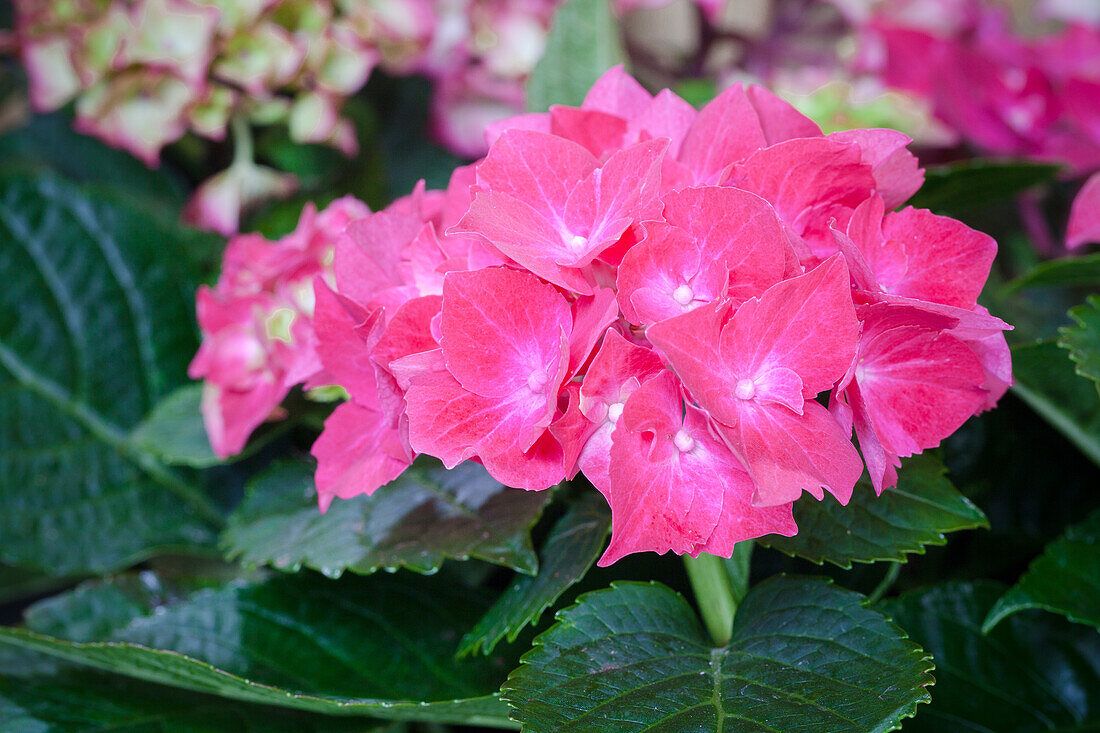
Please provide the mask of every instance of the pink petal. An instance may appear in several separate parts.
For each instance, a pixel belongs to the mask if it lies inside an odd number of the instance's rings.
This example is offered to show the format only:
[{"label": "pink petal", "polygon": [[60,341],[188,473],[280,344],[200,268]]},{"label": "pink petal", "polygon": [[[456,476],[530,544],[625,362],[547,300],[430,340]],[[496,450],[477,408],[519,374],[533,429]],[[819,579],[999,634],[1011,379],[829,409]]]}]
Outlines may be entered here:
[{"label": "pink petal", "polygon": [[378,488],[398,477],[413,461],[402,441],[394,418],[351,402],[340,404],[325,422],[324,429],[310,450],[319,463],[315,476],[321,512],[325,512],[334,498],[348,499],[361,494],[371,494]]},{"label": "pink petal", "polygon": [[501,397],[484,397],[468,391],[444,369],[422,373],[412,378],[406,396],[410,444],[413,450],[438,457],[449,469],[472,456],[490,457],[511,451],[525,452],[536,442],[550,424],[554,405],[547,405],[545,397],[525,389]]},{"label": "pink petal", "polygon": [[697,183],[718,183],[721,175],[729,166],[748,157],[755,151],[790,137],[804,137],[821,135],[817,126],[790,106],[762,89],[751,87],[747,90],[740,84],[735,84],[717,96],[702,109],[685,138],[678,157],[679,161],[691,171]]},{"label": "pink petal", "polygon": [[801,416],[780,405],[763,404],[755,401],[742,401],[738,407],[740,414],[735,427],[717,426],[720,432],[747,469],[756,486],[755,506],[773,506],[795,501],[805,489],[820,500],[823,496],[822,487],[833,494],[842,504],[846,504],[863,470],[863,462],[848,437],[826,409],[813,400],[806,400]]},{"label": "pink petal", "polygon": [[414,298],[401,305],[395,313],[377,343],[371,351],[371,356],[376,363],[388,369],[391,362],[407,356],[433,350],[439,346],[431,334],[431,320],[441,311],[442,297],[433,295]]},{"label": "pink petal", "polygon": [[771,203],[780,217],[805,239],[817,257],[825,258],[837,250],[828,229],[830,218],[846,219],[852,210],[872,194],[876,186],[870,167],[862,162],[860,147],[828,138],[803,138],[782,142],[754,153],[732,171],[728,183],[755,193]]},{"label": "pink petal", "polygon": [[906,147],[912,141],[909,137],[897,131],[888,129],[857,129],[833,133],[827,137],[845,142],[853,142],[859,145],[863,162],[872,168],[877,193],[881,196],[887,209],[893,209],[907,201],[924,183],[924,170],[920,168],[917,159]]},{"label": "pink petal", "polygon": [[365,406],[375,406],[379,400],[376,367],[370,356],[370,351],[382,333],[381,311],[377,310],[367,313],[350,300],[334,292],[318,277],[315,282],[316,299],[314,325],[318,340],[317,350],[324,367],[352,397]]},{"label": "pink petal", "polygon": [[570,350],[568,379],[580,372],[589,359],[594,349],[610,326],[618,317],[618,307],[614,290],[602,287],[591,296],[581,296],[572,305],[572,331],[570,338]]},{"label": "pink petal", "polygon": [[883,221],[883,235],[887,243],[898,242],[904,249],[906,264],[904,275],[885,287],[887,293],[968,309],[972,308],[987,278],[997,250],[996,243],[990,236],[972,229],[954,219],[933,214],[929,211],[907,208],[897,212],[887,214]]},{"label": "pink petal", "polygon": [[605,567],[628,554],[641,551],[691,553],[711,536],[722,512],[726,485],[740,468],[729,450],[709,433],[705,416],[689,406],[686,416],[677,380],[667,372],[646,382],[628,401],[621,425],[614,433],[611,454],[609,502],[612,510],[612,540],[598,564]]},{"label": "pink petal", "polygon": [[623,65],[619,64],[609,69],[597,80],[587,94],[582,104],[582,108],[602,111],[630,119],[642,113],[653,98],[633,77],[624,71]]},{"label": "pink petal", "polygon": [[1079,192],[1072,205],[1066,236],[1067,246],[1072,249],[1080,247],[1087,243],[1100,241],[1100,173],[1095,173],[1088,180]]},{"label": "pink petal", "polygon": [[600,157],[607,152],[619,149],[623,146],[628,126],[627,120],[619,116],[595,110],[558,106],[554,106],[550,108],[551,133],[581,145],[595,156]]},{"label": "pink petal", "polygon": [[543,432],[530,448],[522,452],[513,449],[488,457],[482,457],[481,461],[491,476],[503,484],[514,488],[537,491],[549,488],[561,482],[566,476],[565,461],[562,447],[549,431]]},{"label": "pink petal", "polygon": [[658,223],[646,224],[647,238],[627,253],[619,270],[618,283],[621,307],[629,320],[640,325],[675,316],[705,303],[727,297],[739,302],[761,293],[784,277],[788,260],[795,257],[781,223],[768,203],[756,195],[733,188],[704,187],[685,189],[666,195],[664,215],[667,224]]},{"label": "pink petal", "polygon": [[441,344],[448,369],[463,387],[486,397],[501,397],[521,390],[529,394],[555,395],[568,367],[568,358],[562,354],[572,329],[572,318],[568,304],[558,291],[526,272],[498,267],[476,271],[447,273],[444,283]]}]

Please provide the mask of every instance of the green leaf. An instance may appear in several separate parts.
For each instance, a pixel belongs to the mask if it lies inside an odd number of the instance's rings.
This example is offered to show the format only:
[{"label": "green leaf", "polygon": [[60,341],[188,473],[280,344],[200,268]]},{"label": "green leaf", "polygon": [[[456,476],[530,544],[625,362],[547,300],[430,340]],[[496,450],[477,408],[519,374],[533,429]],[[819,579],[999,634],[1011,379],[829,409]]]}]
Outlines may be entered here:
[{"label": "green leaf", "polygon": [[136,450],[155,455],[168,464],[204,468],[223,463],[212,451],[204,426],[200,410],[202,384],[190,384],[179,388],[157,403],[153,411],[129,434],[129,442]]},{"label": "green leaf", "polygon": [[987,207],[992,204],[1010,200],[1018,194],[1034,186],[1053,180],[1059,170],[1059,166],[1020,160],[999,160],[977,159],[948,165],[929,167],[926,171],[924,185],[907,204],[915,207],[929,209],[940,214],[957,216]]},{"label": "green leaf", "polygon": [[827,561],[843,568],[850,568],[852,562],[868,563],[881,560],[906,561],[908,552],[923,554],[926,545],[943,545],[946,541],[943,533],[989,526],[985,516],[974,504],[957,490],[946,476],[946,469],[935,455],[923,454],[906,459],[899,473],[898,485],[877,497],[866,475],[860,480],[848,505],[843,507],[829,494],[821,502],[807,496],[796,502],[793,512],[800,531],[792,538],[770,535],[760,538],[759,543],[819,564]]},{"label": "green leaf", "polygon": [[361,733],[378,729],[387,724],[366,722],[361,719],[336,719],[326,716],[244,703],[172,688],[85,669],[47,664],[37,655],[22,653],[9,659],[0,659],[0,718],[7,733],[43,733],[49,731],[171,731],[175,733],[223,733],[284,731],[288,733]]},{"label": "green leaf", "polygon": [[1089,255],[1051,260],[1040,263],[1028,272],[1013,280],[1007,285],[1006,290],[1012,292],[1030,288],[1047,287],[1086,287],[1100,285],[1100,254]]},{"label": "green leaf", "polygon": [[324,515],[318,511],[311,462],[288,462],[277,464],[250,482],[245,499],[231,517],[221,542],[229,557],[250,565],[268,565],[293,572],[305,566],[336,577],[346,570],[362,574],[403,567],[425,573],[437,572],[445,558],[463,559],[478,558],[531,574],[539,567],[528,533],[552,495],[548,492],[529,492],[508,488],[491,478],[481,466],[467,461],[449,472],[436,462],[422,461],[373,494],[335,501]]},{"label": "green leaf", "polygon": [[1100,464],[1100,396],[1091,382],[1078,376],[1064,351],[1050,340],[1011,348],[1015,383],[1011,390],[1067,438],[1095,463]]},{"label": "green leaf", "polygon": [[1069,357],[1076,365],[1076,373],[1097,383],[1100,390],[1100,296],[1092,295],[1087,298],[1086,303],[1070,309],[1068,315],[1076,322],[1077,326],[1068,326],[1058,329],[1061,337],[1058,341],[1059,347],[1069,350]]},{"label": "green leaf", "polygon": [[1004,589],[1000,584],[983,581],[975,583],[953,583],[907,593],[878,606],[935,657],[937,683],[931,704],[905,725],[905,733],[941,733],[945,731],[980,733],[1059,731],[1066,733],[1100,730],[1100,636],[1093,630],[1050,615],[1014,616],[988,634],[981,633],[982,622]]},{"label": "green leaf", "polygon": [[582,595],[577,604],[556,614],[558,622],[535,640],[535,645],[501,689],[527,731],[586,732],[779,731],[786,733],[864,733],[893,730],[929,697],[925,688],[933,683],[928,658],[879,612],[863,606],[864,597],[820,579],[778,576],[753,588],[737,611],[730,645],[713,649],[692,610],[681,596],[659,584],[619,583],[608,589]]},{"label": "green leaf", "polygon": [[546,112],[552,104],[579,106],[594,83],[607,69],[626,61],[616,20],[612,13],[608,0],[567,0],[555,13],[543,56],[530,74],[527,84],[527,109],[532,112]]},{"label": "green leaf", "polygon": [[1100,627],[1100,511],[1095,511],[1083,522],[1068,529],[1063,536],[1049,545],[1014,586],[998,600],[984,622],[983,631],[987,632],[1005,618],[1024,609],[1038,608],[1064,615],[1071,620]]},{"label": "green leaf", "polygon": [[194,279],[182,267],[176,225],[46,176],[0,178],[0,341],[0,549],[0,562],[61,575],[102,572],[132,564],[161,550],[190,548],[211,544],[220,513],[186,477],[169,469],[158,457],[132,445],[126,437],[162,397],[186,380],[186,367],[197,346],[193,317]]},{"label": "green leaf", "polygon": [[509,727],[506,708],[493,693],[506,661],[498,657],[459,662],[452,657],[458,636],[484,613],[485,604],[469,589],[410,574],[349,577],[334,582],[313,574],[277,577],[262,584],[238,584],[199,591],[185,601],[161,607],[155,614],[138,616],[106,637],[111,641],[73,642],[23,629],[0,628],[0,642],[150,682],[246,701],[328,713]]},{"label": "green leaf", "polygon": [[488,655],[505,635],[510,643],[515,641],[523,627],[537,622],[544,610],[553,605],[564,592],[586,574],[601,552],[610,527],[610,520],[606,503],[601,496],[590,493],[573,505],[555,525],[542,549],[539,573],[533,577],[520,576],[498,599],[490,610],[462,640],[457,654],[462,656],[482,651]]},{"label": "green leaf", "polygon": [[74,132],[70,115],[59,113],[32,116],[25,125],[0,136],[0,156],[9,170],[18,165],[47,167],[76,182],[103,184],[146,199],[151,199],[170,205],[172,217],[179,213],[187,193],[187,183],[182,177],[163,166],[156,170],[151,169],[131,155],[109,146],[94,137]]}]

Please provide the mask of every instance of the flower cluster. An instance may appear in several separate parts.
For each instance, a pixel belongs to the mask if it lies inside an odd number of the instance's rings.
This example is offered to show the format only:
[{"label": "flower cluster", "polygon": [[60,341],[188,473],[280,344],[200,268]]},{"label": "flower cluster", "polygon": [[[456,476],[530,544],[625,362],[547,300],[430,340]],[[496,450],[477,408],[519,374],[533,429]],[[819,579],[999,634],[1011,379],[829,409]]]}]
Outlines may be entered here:
[{"label": "flower cluster", "polygon": [[[448,467],[474,459],[506,485],[540,491],[582,471],[613,508],[613,538],[601,564],[638,551],[729,555],[735,542],[769,533],[794,534],[792,504],[804,491],[848,501],[865,464],[876,491],[894,486],[899,459],[936,445],[972,415],[994,405],[1012,379],[1003,323],[975,303],[997,248],[990,238],[946,217],[899,207],[924,181],[904,135],[888,130],[858,130],[825,136],[809,119],[761,88],[733,86],[698,112],[668,89],[653,97],[618,67],[600,78],[580,108],[560,107],[493,125],[486,159],[456,171],[446,191],[422,190],[348,226],[336,244],[334,283],[315,278],[317,351],[326,373],[351,395],[331,416],[314,448],[320,504],[372,491],[399,475],[419,453],[437,457]],[[864,458],[850,440],[854,428]]]},{"label": "flower cluster", "polygon": [[[869,3],[862,0],[835,0],[851,17],[858,33],[860,71],[874,75],[891,87],[906,90],[929,100],[936,116],[974,145],[992,153],[1022,155],[1064,163],[1080,174],[1100,168],[1100,24],[1100,17],[1081,4],[1049,2],[1041,5],[1051,20],[1059,20],[1057,31],[1029,37],[1013,31],[1008,9],[978,0],[907,0]],[[1029,28],[1039,24],[1039,18],[1027,18]]]},{"label": "flower cluster", "polygon": [[[394,74],[424,74],[435,80],[432,127],[441,140],[462,155],[483,155],[485,123],[515,114],[523,108],[522,82],[542,53],[552,12],[560,0],[365,0],[75,0],[68,2],[16,0],[17,44],[29,77],[31,102],[40,112],[56,109],[76,99],[76,128],[132,153],[152,167],[157,164],[162,148],[189,132],[220,141],[234,117],[255,125],[286,124],[294,142],[331,144],[351,154],[358,144],[352,124],[339,113],[343,100],[362,87],[376,66]],[[228,234],[236,233],[242,204],[287,192],[294,181],[246,161],[212,179],[189,208],[193,223]]]},{"label": "flower cluster", "polygon": [[318,276],[330,279],[335,241],[349,222],[369,215],[367,206],[348,196],[334,202],[321,212],[307,204],[295,231],[274,243],[255,233],[231,238],[225,253],[222,274],[214,288],[200,287],[197,297],[197,316],[204,340],[188,371],[193,379],[205,379],[202,408],[207,433],[215,453],[221,458],[240,452],[254,428],[278,413],[279,405],[293,386],[302,383],[321,385],[329,383],[321,373],[312,321],[314,306],[313,279]]}]

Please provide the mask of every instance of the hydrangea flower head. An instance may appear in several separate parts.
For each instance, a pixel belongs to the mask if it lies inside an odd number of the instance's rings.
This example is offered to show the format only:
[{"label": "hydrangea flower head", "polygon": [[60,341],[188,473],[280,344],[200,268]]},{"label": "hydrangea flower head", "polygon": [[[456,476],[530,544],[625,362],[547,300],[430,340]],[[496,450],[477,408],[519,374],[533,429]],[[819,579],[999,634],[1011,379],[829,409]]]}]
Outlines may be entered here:
[{"label": "hydrangea flower head", "polygon": [[993,240],[953,220],[912,209],[893,211],[919,187],[924,176],[901,134],[885,130],[859,130],[827,136],[790,106],[758,87],[732,87],[698,112],[667,90],[653,97],[618,67],[599,80],[582,106],[517,117],[491,128],[489,155],[471,168],[457,169],[446,191],[423,190],[349,226],[336,247],[335,286],[317,278],[316,349],[326,373],[352,397],[334,412],[314,447],[320,503],[372,491],[392,479],[423,452],[451,466],[473,459],[506,485],[540,491],[582,471],[611,505],[613,534],[603,565],[636,551],[730,554],[736,542],[771,533],[794,534],[793,501],[821,499],[826,491],[846,504],[865,466],[877,491],[893,487],[900,459],[937,445],[969,417],[992,406],[1012,381],[1001,322],[975,303],[995,252]]}]

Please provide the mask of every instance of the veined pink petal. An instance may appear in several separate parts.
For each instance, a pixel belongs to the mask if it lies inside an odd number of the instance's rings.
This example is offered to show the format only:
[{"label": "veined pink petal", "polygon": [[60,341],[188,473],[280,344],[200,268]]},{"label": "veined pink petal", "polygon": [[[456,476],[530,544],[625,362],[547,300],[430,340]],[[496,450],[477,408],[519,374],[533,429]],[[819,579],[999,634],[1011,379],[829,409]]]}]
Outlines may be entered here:
[{"label": "veined pink petal", "polygon": [[581,145],[598,158],[608,152],[616,150],[622,147],[627,135],[628,121],[620,116],[590,109],[584,109],[562,106],[552,106],[550,110],[551,133]]},{"label": "veined pink petal", "polygon": [[705,415],[689,406],[686,415],[677,379],[666,372],[649,380],[628,399],[621,426],[614,431],[611,454],[609,504],[612,510],[612,540],[598,564],[605,567],[627,554],[641,551],[690,553],[709,539],[722,514],[726,483],[740,470],[730,451],[708,432]]},{"label": "veined pink petal", "polygon": [[326,511],[334,498],[348,499],[361,494],[371,494],[378,488],[398,477],[411,463],[413,457],[401,441],[395,417],[351,402],[347,402],[338,406],[325,422],[324,429],[310,451],[319,462],[315,476],[321,512]]},{"label": "veined pink petal", "polygon": [[[889,313],[891,305],[876,305],[867,309],[852,383],[848,388],[858,436],[863,440],[868,430],[873,430],[878,444],[891,456],[905,457],[939,445],[940,441],[952,433],[985,403],[987,395],[982,387],[985,377],[981,362],[965,344],[948,333],[914,325],[894,326]],[[871,472],[872,481],[878,491],[883,489],[882,475]]]},{"label": "veined pink petal", "polygon": [[316,301],[314,327],[318,337],[318,352],[323,366],[352,397],[366,407],[375,407],[379,399],[376,366],[370,357],[371,350],[382,333],[382,312],[377,310],[367,313],[352,301],[334,292],[318,277],[315,282]]},{"label": "veined pink petal", "polygon": [[758,506],[777,506],[796,500],[804,489],[819,499],[823,498],[823,488],[833,494],[841,504],[846,504],[863,470],[863,464],[851,441],[827,410],[815,401],[806,400],[801,416],[783,406],[745,399],[736,407],[740,413],[734,427],[719,424],[717,428],[748,471],[756,487],[753,503]]},{"label": "veined pink petal", "polygon": [[917,159],[906,147],[912,140],[902,133],[889,129],[857,129],[832,133],[827,137],[845,142],[853,142],[859,145],[863,162],[872,168],[877,193],[881,196],[887,209],[893,209],[905,202],[924,184],[924,170],[920,168]]},{"label": "veined pink petal", "polygon": [[751,87],[747,90],[740,84],[735,84],[724,91],[707,104],[699,113],[683,142],[678,159],[693,175],[695,183],[717,184],[729,166],[750,156],[755,151],[791,137],[811,137],[820,135],[820,129],[811,121],[793,108],[762,89]]},{"label": "veined pink petal", "polygon": [[473,456],[490,457],[507,452],[525,452],[539,439],[551,422],[554,405],[547,405],[544,395],[537,394],[525,388],[504,396],[486,397],[468,391],[444,369],[423,372],[413,377],[405,395],[409,422],[409,441],[414,451],[438,457],[448,469]]},{"label": "veined pink petal", "polygon": [[544,490],[553,486],[565,479],[566,475],[565,457],[562,446],[550,431],[544,431],[532,446],[525,451],[510,449],[504,452],[480,459],[486,469],[497,481],[514,488],[535,491]]},{"label": "veined pink petal", "polygon": [[804,238],[816,257],[824,258],[836,251],[835,243],[828,229],[832,218],[846,224],[852,210],[871,195],[876,186],[871,168],[862,162],[862,154],[858,145],[828,138],[802,138],[785,141],[757,151],[736,166],[729,176],[728,183],[757,194],[772,204],[779,216],[798,234]]},{"label": "veined pink petal", "polygon": [[521,390],[540,395],[555,395],[568,367],[568,355],[562,360],[562,349],[572,330],[572,316],[565,300],[555,289],[528,273],[501,267],[476,271],[447,273],[444,284],[441,345],[448,369],[463,387],[486,397],[501,397]]},{"label": "veined pink petal", "polygon": [[572,331],[570,337],[570,349],[568,379],[581,371],[608,328],[618,317],[618,307],[614,290],[602,287],[591,296],[581,296],[572,304]]},{"label": "veined pink petal", "polygon": [[625,72],[623,65],[619,64],[607,70],[594,84],[585,97],[581,108],[601,111],[629,119],[635,117],[643,112],[653,98],[635,79]]},{"label": "veined pink petal", "polygon": [[653,140],[633,145],[612,155],[600,169],[591,153],[576,144],[555,136],[514,130],[502,135],[478,169],[478,191],[466,215],[448,233],[479,237],[531,271],[553,283],[582,294],[590,294],[593,288],[582,269],[619,239],[631,224],[659,214],[660,159],[667,141]]},{"label": "veined pink petal", "polygon": [[381,336],[370,352],[372,359],[383,368],[388,370],[391,362],[404,357],[436,349],[439,345],[432,336],[430,325],[432,319],[441,312],[442,296],[430,295],[412,299],[401,305],[394,314]]},{"label": "veined pink petal", "polygon": [[770,205],[755,194],[733,188],[704,187],[684,189],[665,195],[664,222],[645,224],[648,234],[644,241],[627,252],[619,269],[618,285],[621,308],[628,319],[640,325],[673,317],[706,303],[728,298],[738,303],[757,295],[784,278],[788,262],[794,255],[781,223]]}]

